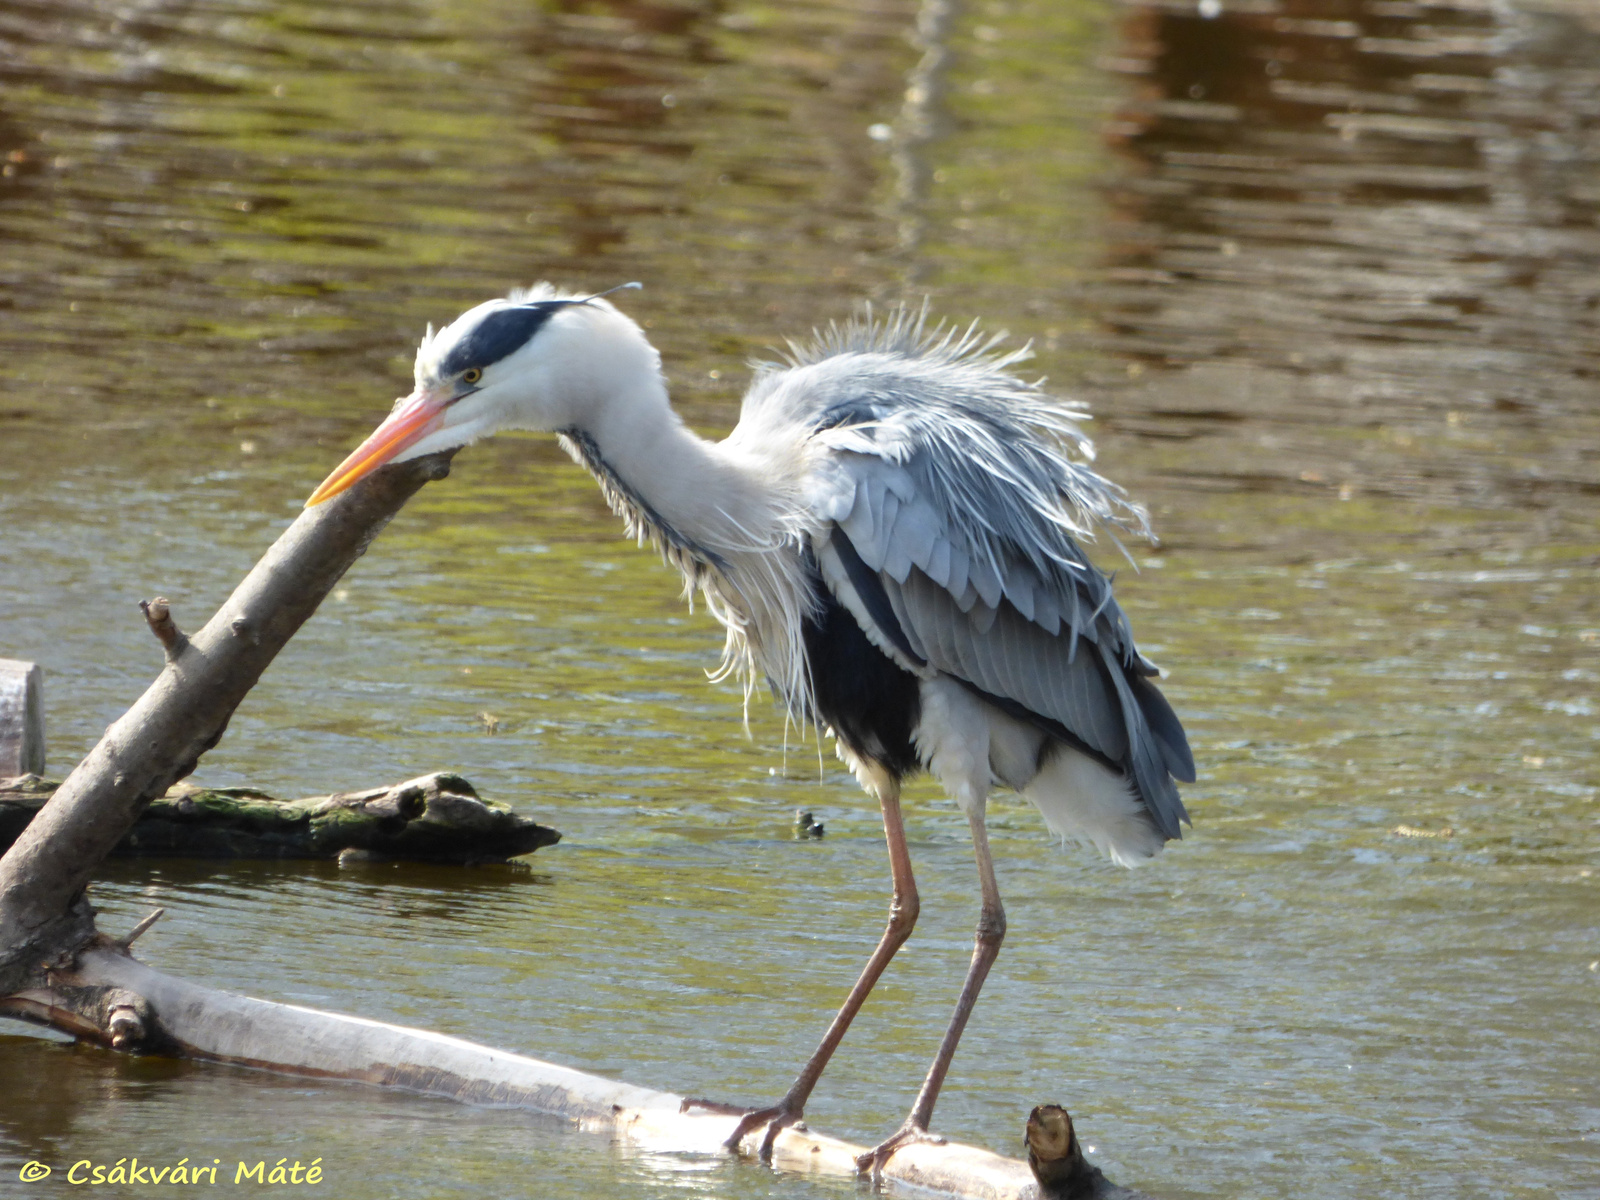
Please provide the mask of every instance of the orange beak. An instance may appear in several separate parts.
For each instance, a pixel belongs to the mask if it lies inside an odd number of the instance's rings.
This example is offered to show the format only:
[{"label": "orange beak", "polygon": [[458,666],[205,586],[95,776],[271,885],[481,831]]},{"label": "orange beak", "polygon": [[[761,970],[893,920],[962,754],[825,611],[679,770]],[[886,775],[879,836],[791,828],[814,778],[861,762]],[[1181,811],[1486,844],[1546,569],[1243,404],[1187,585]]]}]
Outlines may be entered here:
[{"label": "orange beak", "polygon": [[348,489],[359,480],[392,460],[402,452],[439,427],[452,397],[420,390],[403,400],[393,413],[314,491],[305,504],[307,508],[317,505]]}]

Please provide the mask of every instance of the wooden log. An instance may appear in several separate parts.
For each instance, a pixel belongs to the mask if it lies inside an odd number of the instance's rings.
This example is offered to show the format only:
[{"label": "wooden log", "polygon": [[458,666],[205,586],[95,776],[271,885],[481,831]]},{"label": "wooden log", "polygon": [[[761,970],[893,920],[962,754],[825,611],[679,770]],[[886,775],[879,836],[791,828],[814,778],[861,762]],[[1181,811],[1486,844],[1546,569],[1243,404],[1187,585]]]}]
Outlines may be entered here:
[{"label": "wooden log", "polygon": [[0,779],[29,774],[42,774],[45,768],[46,749],[42,695],[42,670],[34,663],[0,658]]},{"label": "wooden log", "polygon": [[[282,859],[400,860],[463,863],[502,862],[560,841],[560,832],[518,814],[502,803],[483,800],[468,781],[456,774],[435,773],[392,786],[292,800],[278,800],[258,790],[243,788],[202,789],[181,782],[151,804],[111,852],[111,856]],[[14,842],[58,786],[34,774],[0,782],[0,852]]]},{"label": "wooden log", "polygon": [[[101,937],[68,968],[52,971],[47,985],[0,998],[0,1013],[43,1023],[90,1041],[126,1048],[248,1066],[297,1075],[365,1082],[482,1105],[525,1109],[568,1120],[577,1129],[609,1132],[653,1150],[716,1154],[739,1118],[686,1105],[683,1097],[621,1083],[437,1033],[219,992],[164,974],[130,956],[125,945]],[[982,1200],[1039,1200],[1042,1194],[1027,1164],[980,1148],[952,1143],[915,1143],[899,1149],[884,1167],[883,1179],[933,1194]],[[817,1133],[802,1124],[782,1131],[774,1144],[773,1165],[780,1170],[854,1177],[857,1159],[867,1148]],[[754,1157],[764,1136],[765,1126],[749,1131],[740,1151]]]}]

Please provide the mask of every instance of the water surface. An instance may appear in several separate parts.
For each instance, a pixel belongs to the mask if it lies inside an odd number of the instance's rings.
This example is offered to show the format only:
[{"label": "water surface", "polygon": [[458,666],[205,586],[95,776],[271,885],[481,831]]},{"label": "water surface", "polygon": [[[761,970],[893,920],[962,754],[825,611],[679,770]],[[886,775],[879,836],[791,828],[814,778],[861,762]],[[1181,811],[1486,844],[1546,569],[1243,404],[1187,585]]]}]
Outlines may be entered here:
[{"label": "water surface", "polygon": [[[938,1107],[939,1130],[1013,1154],[1033,1103],[1066,1103],[1111,1177],[1163,1196],[1600,1195],[1600,774],[1600,424],[1594,399],[1600,295],[1600,25],[1580,6],[1257,0],[1233,5],[983,2],[951,10],[911,4],[0,2],[0,563],[0,652],[44,664],[53,771],[68,770],[160,666],[134,602],[165,593],[181,625],[197,627],[400,390],[422,326],[536,277],[595,287],[643,280],[626,301],[662,349],[678,404],[708,434],[732,424],[747,360],[866,301],[909,299],[1034,340],[1038,373],[1094,404],[1101,468],[1149,504],[1163,542],[1122,564],[1118,592],[1190,731],[1202,779],[1185,793],[1196,827],[1155,865],[1131,875],[1051,845],[1031,808],[1000,796],[991,823],[1011,932]],[[159,903],[170,913],[140,944],[154,964],[216,986],[452,1032],[653,1087],[758,1102],[783,1091],[881,929],[888,877],[876,813],[835,762],[757,703],[746,738],[736,691],[704,681],[722,640],[650,554],[628,545],[590,482],[546,440],[508,436],[468,451],[395,522],[253,692],[197,779],[309,795],[449,768],[564,832],[562,845],[505,868],[112,862],[94,889],[112,933]],[[737,1163],[641,1155],[513,1113],[78,1048],[0,1030],[0,1195],[57,1194],[15,1182],[21,1161],[321,1158],[340,1196],[812,1196],[858,1192]],[[924,917],[820,1086],[809,1115],[819,1129],[870,1142],[907,1110],[960,985],[977,901],[963,821],[925,784],[908,811]],[[792,839],[799,807],[827,822],[822,842]]]}]

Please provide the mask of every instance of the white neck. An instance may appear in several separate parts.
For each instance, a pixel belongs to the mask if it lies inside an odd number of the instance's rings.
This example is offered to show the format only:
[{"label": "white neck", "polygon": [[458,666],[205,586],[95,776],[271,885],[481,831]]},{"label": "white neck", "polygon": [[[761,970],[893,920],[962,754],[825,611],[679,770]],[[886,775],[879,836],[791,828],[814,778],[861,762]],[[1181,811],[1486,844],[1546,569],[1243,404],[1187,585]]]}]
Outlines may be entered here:
[{"label": "white neck", "polygon": [[624,394],[615,393],[595,406],[575,428],[593,441],[601,459],[625,489],[648,506],[671,531],[725,558],[743,552],[774,549],[784,538],[782,484],[725,443],[708,442],[687,428],[668,402],[665,385],[657,378]]}]

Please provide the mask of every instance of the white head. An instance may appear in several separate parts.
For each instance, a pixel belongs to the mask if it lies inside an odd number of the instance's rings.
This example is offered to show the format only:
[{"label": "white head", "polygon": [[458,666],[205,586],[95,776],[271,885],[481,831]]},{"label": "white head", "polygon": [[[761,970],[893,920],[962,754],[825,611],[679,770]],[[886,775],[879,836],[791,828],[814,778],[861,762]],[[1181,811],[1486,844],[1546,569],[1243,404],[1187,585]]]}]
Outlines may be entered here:
[{"label": "white head", "polygon": [[333,497],[382,465],[465,445],[506,428],[551,431],[585,427],[594,410],[612,397],[661,381],[659,356],[635,323],[602,297],[570,294],[544,284],[475,306],[437,333],[430,328],[416,352],[414,393],[397,401],[391,414],[308,499],[307,508]]}]

